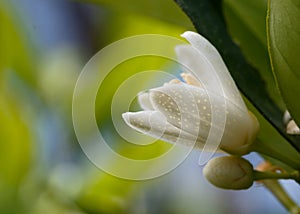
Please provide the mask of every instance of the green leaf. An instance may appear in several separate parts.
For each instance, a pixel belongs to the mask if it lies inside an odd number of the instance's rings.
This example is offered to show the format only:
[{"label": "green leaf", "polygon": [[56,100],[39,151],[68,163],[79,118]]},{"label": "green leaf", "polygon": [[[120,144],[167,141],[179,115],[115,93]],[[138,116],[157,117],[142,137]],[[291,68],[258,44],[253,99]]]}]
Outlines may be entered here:
[{"label": "green leaf", "polygon": [[13,97],[7,90],[5,86],[5,78],[4,80],[0,74],[0,124],[1,129],[0,136],[0,190],[1,194],[0,199],[0,213],[20,213],[15,210],[19,210],[21,206],[19,203],[19,195],[18,189],[29,170],[31,166],[32,156],[32,137],[28,125],[24,120],[24,114],[21,113],[24,106]]},{"label": "green leaf", "polygon": [[[280,151],[280,153],[287,155],[296,162],[300,165],[300,153],[296,151],[292,145],[281,136],[279,132],[263,117],[247,99],[245,99],[247,105],[250,111],[254,113],[256,116],[259,122],[261,131],[259,132],[257,137],[259,141],[265,144],[270,144],[271,148],[277,150],[275,151]],[[274,164],[281,167],[286,170],[293,170],[291,167],[273,158],[268,157],[270,156],[263,155],[264,159],[271,161]]]},{"label": "green leaf", "polygon": [[267,24],[268,22],[268,40],[269,50],[273,71],[277,81],[281,93],[289,111],[297,123],[300,124],[300,103],[299,99],[300,91],[300,62],[299,58],[300,54],[300,1],[291,0],[285,1],[274,0],[269,2],[269,6]]},{"label": "green leaf", "polygon": [[174,4],[172,0],[166,0],[162,1],[156,0],[147,1],[133,0],[120,1],[110,0],[77,0],[75,1],[95,3],[115,11],[121,12],[124,14],[129,13],[146,16],[154,18],[173,24],[177,25],[191,28],[192,26],[190,22],[183,12]]},{"label": "green leaf", "polygon": [[271,98],[266,88],[266,85],[258,71],[249,64],[243,55],[240,49],[233,41],[228,32],[222,12],[222,0],[175,0],[178,4],[186,13],[190,18],[198,32],[207,38],[218,50],[222,56],[231,74],[240,90],[259,111],[281,134],[284,137],[300,152],[300,136],[288,136],[285,131],[285,126],[282,120],[282,112],[280,109]]},{"label": "green leaf", "polygon": [[132,190],[136,182],[118,178],[98,171],[97,174],[93,175],[93,178],[88,178],[82,190],[76,199],[76,203],[80,208],[88,213],[105,213],[109,214],[116,213],[126,213],[126,207],[124,206],[132,196],[130,194],[134,190]]},{"label": "green leaf", "polygon": [[[128,60],[127,62],[122,64],[111,71],[99,89],[99,91],[104,91],[106,92],[101,94],[101,99],[99,99],[99,92],[96,104],[97,119],[100,121],[105,120],[110,117],[111,108],[110,104],[115,92],[122,83],[124,81],[139,72],[149,70],[159,70],[166,64],[166,60],[160,57],[143,57],[141,58],[136,58],[132,61]],[[184,30],[184,28],[164,22],[148,17],[132,14],[124,16],[124,13],[112,13],[113,17],[109,21],[109,27],[106,32],[108,38],[104,41],[107,44],[130,36],[134,36],[140,34],[150,33],[174,36],[181,38],[180,35]],[[164,44],[148,44],[154,47],[165,47]],[[152,81],[145,79],[145,81],[139,84],[146,84]],[[147,43],[144,47],[148,47]],[[138,87],[137,85],[132,87]]]},{"label": "green leaf", "polygon": [[243,22],[245,27],[249,29],[249,33],[250,31],[261,43],[266,45],[267,40],[266,39],[266,31],[265,33],[266,26],[265,19],[267,12],[267,0],[254,0],[250,1],[244,0],[224,0],[224,9],[231,10],[231,12],[235,14],[237,19]]},{"label": "green leaf", "polygon": [[29,83],[34,85],[34,79],[35,79],[33,70],[34,70],[33,62],[32,58],[33,56],[32,52],[32,48],[29,43],[24,26],[21,25],[22,23],[15,14],[16,14],[10,2],[6,0],[0,2],[0,24],[0,43],[1,47],[0,52],[0,72],[7,70],[15,70],[23,78]]},{"label": "green leaf", "polygon": [[265,20],[267,15],[267,0],[255,0],[251,1],[243,0],[224,0],[223,7],[224,14],[228,30],[230,34],[236,43],[240,46],[241,50],[247,59],[249,63],[257,69],[262,77],[266,84],[267,89],[271,97],[282,110],[286,108],[277,88],[271,67],[269,57],[267,45],[266,24]]}]

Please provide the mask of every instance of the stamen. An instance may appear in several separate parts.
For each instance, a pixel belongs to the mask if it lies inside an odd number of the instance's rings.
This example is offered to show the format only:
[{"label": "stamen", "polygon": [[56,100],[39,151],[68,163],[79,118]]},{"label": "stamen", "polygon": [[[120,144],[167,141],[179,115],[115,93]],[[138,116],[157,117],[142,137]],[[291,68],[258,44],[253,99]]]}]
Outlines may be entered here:
[{"label": "stamen", "polygon": [[172,79],[172,80],[166,83],[165,82],[163,86],[165,86],[171,84],[177,84],[181,83],[181,81],[177,79]]},{"label": "stamen", "polygon": [[193,85],[196,86],[201,87],[201,83],[191,74],[187,73],[181,73],[181,76],[187,84]]}]

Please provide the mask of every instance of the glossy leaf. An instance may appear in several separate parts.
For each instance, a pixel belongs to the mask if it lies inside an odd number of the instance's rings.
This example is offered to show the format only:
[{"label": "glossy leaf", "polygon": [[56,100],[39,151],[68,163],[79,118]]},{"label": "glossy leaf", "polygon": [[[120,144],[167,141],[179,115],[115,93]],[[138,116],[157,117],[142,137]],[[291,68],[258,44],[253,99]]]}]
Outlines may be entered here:
[{"label": "glossy leaf", "polygon": [[266,24],[267,8],[267,0],[255,0],[251,1],[243,0],[224,0],[223,7],[224,15],[226,22],[228,30],[234,41],[240,46],[241,50],[251,65],[256,68],[266,83],[266,87],[271,97],[282,110],[286,108],[280,95],[277,87],[275,81],[270,64],[269,56],[267,46]]},{"label": "glossy leaf", "polygon": [[233,41],[228,32],[222,11],[222,1],[218,0],[204,0],[200,1],[194,0],[175,0],[178,4],[186,13],[190,18],[198,32],[207,38],[219,51],[237,85],[241,91],[276,129],[300,152],[299,137],[291,136],[287,135],[285,131],[285,127],[282,120],[282,112],[280,109],[271,98],[266,88],[266,85],[262,78],[256,69],[249,64],[243,55],[239,47]]},{"label": "glossy leaf", "polygon": [[299,14],[300,6],[300,1],[285,1],[273,0],[269,1],[268,22],[268,38],[269,50],[273,71],[279,86],[280,91],[283,97],[288,109],[298,125],[300,123],[300,102],[298,98],[300,93],[300,63],[299,59],[300,51],[300,12]]}]

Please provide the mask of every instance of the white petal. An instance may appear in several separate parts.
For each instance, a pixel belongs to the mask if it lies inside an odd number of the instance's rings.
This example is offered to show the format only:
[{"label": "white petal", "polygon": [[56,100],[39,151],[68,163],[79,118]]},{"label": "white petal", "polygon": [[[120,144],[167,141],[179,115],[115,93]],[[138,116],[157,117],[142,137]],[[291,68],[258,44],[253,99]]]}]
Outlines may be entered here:
[{"label": "white petal", "polygon": [[[245,112],[232,103],[227,103],[225,109],[225,105],[223,102],[223,98],[214,94],[213,95],[206,93],[205,89],[183,83],[179,84],[169,85],[163,87],[152,89],[149,92],[151,101],[155,110],[161,112],[172,125],[202,139],[207,139],[210,132],[210,142],[206,145],[209,147],[214,147],[213,142],[217,143],[221,142],[221,148],[232,151],[234,147],[240,148],[245,146],[248,142],[249,132],[252,128],[252,121],[248,112]],[[217,137],[222,135],[222,140]],[[212,108],[212,103],[214,103],[214,107]],[[211,119],[213,115],[214,120]],[[215,139],[219,141],[214,142]]]},{"label": "white petal", "polygon": [[142,92],[138,94],[138,101],[139,105],[143,108],[141,109],[148,110],[154,110],[154,109],[149,98],[149,93],[147,92]]},{"label": "white petal", "polygon": [[169,85],[149,90],[150,98],[154,108],[158,111],[164,114],[164,115],[170,123],[176,127],[185,131],[193,135],[200,136],[205,139],[207,136],[210,128],[211,116],[210,100],[208,95],[204,89],[183,83],[177,84]]},{"label": "white petal", "polygon": [[127,112],[121,115],[125,122],[132,128],[138,131],[153,137],[172,143],[178,143],[182,145],[193,146],[195,143],[198,148],[204,145],[201,143],[201,139],[197,139],[197,137],[189,134],[171,125],[161,113],[156,111],[142,111],[140,112]]},{"label": "white petal", "polygon": [[289,111],[286,110],[284,113],[283,120],[284,124],[288,125],[287,124],[292,120],[292,118],[290,114]]},{"label": "white petal", "polygon": [[292,121],[289,121],[286,127],[286,130],[287,134],[294,135],[298,135],[300,134],[300,130],[295,121],[294,120],[290,120]]},{"label": "white petal", "polygon": [[216,93],[222,96],[224,91],[225,96],[230,102],[234,102],[237,106],[246,110],[246,107],[234,82],[228,71],[228,70],[220,55],[213,45],[208,42],[205,38],[198,34],[194,32],[188,31],[181,35],[190,42],[191,46],[187,45],[181,45],[175,48],[178,55],[179,61],[192,71],[193,75],[203,84],[206,89],[214,93]]},{"label": "white petal", "polygon": [[200,55],[197,50],[190,45],[179,45],[175,47],[176,54],[180,63],[182,64],[182,68],[184,72],[193,74],[195,78],[199,79],[200,84],[207,85],[207,86],[212,85],[216,83],[216,81],[213,77],[213,73],[210,71],[214,68],[210,65],[209,61]]}]

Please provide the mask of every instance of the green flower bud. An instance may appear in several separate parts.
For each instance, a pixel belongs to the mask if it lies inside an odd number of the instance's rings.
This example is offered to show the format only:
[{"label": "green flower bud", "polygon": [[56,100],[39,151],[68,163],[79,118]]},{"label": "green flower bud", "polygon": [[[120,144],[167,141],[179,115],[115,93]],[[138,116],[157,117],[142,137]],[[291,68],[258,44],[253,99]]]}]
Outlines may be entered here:
[{"label": "green flower bud", "polygon": [[207,180],[211,183],[217,187],[225,189],[232,189],[237,190],[250,188],[253,183],[254,179],[253,174],[253,167],[250,162],[240,157],[232,156],[223,156],[210,160],[204,168],[203,173]]}]

